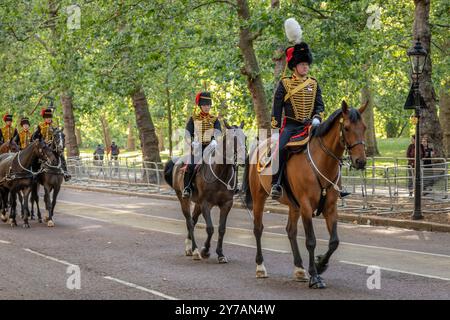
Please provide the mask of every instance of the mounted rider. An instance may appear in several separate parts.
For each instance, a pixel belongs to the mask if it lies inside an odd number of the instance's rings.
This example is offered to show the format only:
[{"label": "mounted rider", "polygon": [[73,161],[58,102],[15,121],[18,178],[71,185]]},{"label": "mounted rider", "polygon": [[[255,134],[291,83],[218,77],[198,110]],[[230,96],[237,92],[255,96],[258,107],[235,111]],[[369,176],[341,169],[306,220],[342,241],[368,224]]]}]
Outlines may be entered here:
[{"label": "mounted rider", "polygon": [[[37,127],[35,131],[32,135],[31,142],[37,139],[41,139],[45,141],[49,146],[53,141],[53,133],[54,127],[52,126],[53,110],[52,108],[43,108],[41,111],[41,115],[44,121],[40,123]],[[70,180],[71,176],[68,172],[65,158],[63,153],[60,155],[61,165],[63,172],[65,181]]]},{"label": "mounted rider", "polygon": [[[285,21],[285,29],[288,39],[296,44],[285,49],[287,67],[294,72],[291,77],[282,77],[275,92],[272,113],[272,119],[271,123],[272,129],[281,129],[278,143],[279,169],[272,177],[272,187],[270,195],[276,200],[282,196],[281,178],[288,156],[285,146],[289,141],[293,134],[305,130],[309,130],[310,125],[315,126],[320,124],[322,120],[324,109],[321,90],[319,85],[316,79],[308,76],[309,68],[313,60],[312,54],[307,43],[302,41],[302,30],[296,19],[290,18]],[[284,110],[284,117],[283,122],[281,121]]]},{"label": "mounted rider", "polygon": [[11,114],[5,114],[3,117],[3,122],[4,120],[5,124],[1,129],[0,134],[0,143],[2,144],[6,142],[10,142],[18,133],[16,128],[12,127],[13,115]]},{"label": "mounted rider", "polygon": [[30,129],[30,125],[29,118],[27,117],[22,117],[20,123],[20,125],[22,128],[19,132],[15,137],[14,139],[15,143],[19,146],[20,150],[22,150],[26,148],[31,142],[32,138],[32,132],[28,129]]},{"label": "mounted rider", "polygon": [[194,153],[201,145],[202,155],[206,147],[211,144],[214,148],[217,144],[217,143],[214,137],[221,133],[221,126],[217,116],[210,114],[210,110],[212,105],[212,100],[211,93],[205,91],[197,94],[195,101],[201,112],[195,112],[189,119],[186,125],[186,133],[187,135],[186,140],[190,142],[190,159],[189,164],[186,165],[186,169],[184,177],[184,189],[182,194],[183,198],[189,198],[192,194],[192,184],[196,164],[194,160]]}]

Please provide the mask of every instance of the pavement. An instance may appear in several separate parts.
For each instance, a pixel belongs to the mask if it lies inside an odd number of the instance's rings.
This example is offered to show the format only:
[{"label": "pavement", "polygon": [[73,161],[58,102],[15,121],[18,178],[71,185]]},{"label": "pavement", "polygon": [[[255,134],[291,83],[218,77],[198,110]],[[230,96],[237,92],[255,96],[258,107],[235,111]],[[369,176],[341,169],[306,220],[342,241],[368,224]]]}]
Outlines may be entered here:
[{"label": "pavement", "polygon": [[[255,244],[252,222],[246,210],[233,208],[229,216],[223,251],[229,259],[229,264],[218,264],[213,240],[210,259],[195,261],[184,255],[185,224],[178,201],[163,199],[155,199],[124,195],[85,191],[63,188],[56,206],[53,229],[32,220],[30,230],[19,227],[13,228],[7,224],[0,224],[0,295],[1,299],[226,299],[302,299],[450,299],[450,234],[446,233],[410,230],[392,227],[369,226],[339,223],[340,246],[331,259],[329,269],[322,275],[328,287],[322,291],[309,289],[307,283],[293,281],[293,259],[285,230],[287,216],[274,213],[264,214],[263,252],[269,279],[255,279]],[[316,254],[326,252],[328,233],[323,219],[313,219],[317,240]],[[303,260],[308,259],[303,229],[300,224],[298,241]],[[206,237],[205,226],[201,217],[196,232],[197,241],[200,247]],[[213,222],[218,223],[218,209],[213,209]],[[379,283],[373,278],[379,274]],[[213,239],[217,237],[217,227]]]}]

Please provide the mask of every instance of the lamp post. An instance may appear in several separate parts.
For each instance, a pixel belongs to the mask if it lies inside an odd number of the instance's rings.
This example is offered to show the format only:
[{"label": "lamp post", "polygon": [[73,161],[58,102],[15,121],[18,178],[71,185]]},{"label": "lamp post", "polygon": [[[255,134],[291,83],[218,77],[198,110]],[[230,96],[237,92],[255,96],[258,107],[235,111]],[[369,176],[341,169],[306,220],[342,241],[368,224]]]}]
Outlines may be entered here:
[{"label": "lamp post", "polygon": [[411,67],[411,74],[413,83],[412,87],[414,99],[414,105],[416,121],[415,136],[415,183],[414,206],[414,211],[412,217],[413,220],[423,219],[421,207],[422,188],[421,169],[421,152],[420,129],[421,98],[419,90],[419,77],[423,71],[427,56],[427,51],[422,46],[418,39],[415,44],[407,53],[410,59]]}]

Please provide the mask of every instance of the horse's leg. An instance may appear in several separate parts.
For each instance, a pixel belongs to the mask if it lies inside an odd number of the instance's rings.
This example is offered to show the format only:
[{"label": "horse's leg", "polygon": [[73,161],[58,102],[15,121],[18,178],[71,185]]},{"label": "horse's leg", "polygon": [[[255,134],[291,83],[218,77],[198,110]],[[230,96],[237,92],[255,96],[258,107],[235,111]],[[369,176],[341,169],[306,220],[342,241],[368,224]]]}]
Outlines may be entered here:
[{"label": "horse's leg", "polygon": [[22,199],[23,201],[22,206],[24,213],[24,222],[23,227],[26,228],[30,228],[30,226],[28,220],[30,214],[28,206],[29,197],[30,193],[30,187],[28,187],[22,190],[23,195]]},{"label": "horse's leg", "polygon": [[60,185],[56,184],[53,189],[52,200],[52,201],[49,213],[49,219],[47,223],[47,226],[50,227],[54,227],[55,223],[54,225],[53,219],[54,209],[56,205],[56,202],[58,194],[60,190]]},{"label": "horse's leg", "polygon": [[305,231],[306,243],[306,247],[308,251],[309,255],[309,268],[308,270],[310,275],[309,288],[317,288],[321,289],[326,287],[326,286],[321,277],[318,275],[315,263],[315,259],[314,252],[316,245],[316,239],[313,227],[312,218],[312,209],[308,200],[301,202],[301,214],[304,227]]},{"label": "horse's leg", "polygon": [[209,251],[212,237],[214,232],[214,228],[211,217],[211,206],[205,201],[202,206],[202,214],[205,220],[206,224],[206,226],[207,238],[201,251],[201,254],[202,258],[209,258],[210,254]]},{"label": "horse's leg", "polygon": [[186,221],[186,223],[188,234],[188,238],[191,239],[192,243],[192,247],[191,248],[192,252],[193,260],[201,260],[201,256],[196,243],[195,241],[194,232],[194,224],[190,211],[190,200],[188,199],[183,199],[181,198],[180,204],[181,202],[182,211]]},{"label": "horse's leg", "polygon": [[[194,228],[195,230],[195,225],[197,224],[199,216],[200,216],[201,212],[201,206],[197,204],[196,203],[193,211],[192,216],[192,217]],[[185,252],[186,256],[192,256],[192,241],[190,237],[190,236],[189,232],[185,241]]]},{"label": "horse's leg", "polygon": [[1,193],[2,206],[2,210],[0,218],[5,224],[7,221],[6,213],[7,207],[7,196],[8,192],[6,190],[2,190]]},{"label": "horse's leg", "polygon": [[308,276],[307,276],[303,266],[302,260],[298,246],[297,237],[298,220],[300,216],[300,210],[292,206],[289,206],[289,212],[288,221],[286,229],[287,233],[291,246],[293,254],[295,267],[293,275],[296,281],[304,282],[308,281]]},{"label": "horse's leg", "polygon": [[19,202],[21,206],[21,218],[24,219],[24,208],[23,199],[24,201],[22,194],[22,193],[20,190],[18,193]]},{"label": "horse's leg", "polygon": [[261,239],[264,227],[262,222],[263,216],[264,203],[264,199],[255,199],[254,197],[253,202],[254,225],[254,229],[253,231],[255,236],[257,249],[256,258],[255,260],[257,265],[256,270],[256,278],[266,278],[268,277],[266,269],[264,265],[264,261],[262,253]]},{"label": "horse's leg", "polygon": [[50,210],[51,206],[50,196],[51,188],[48,184],[45,184],[44,187],[44,199],[45,205],[47,212],[46,216],[44,217],[44,221],[47,222],[49,221]]},{"label": "horse's leg", "polygon": [[31,195],[32,213],[33,211],[34,204],[35,202],[36,206],[38,221],[40,223],[42,223],[42,218],[39,205],[39,199],[38,190],[39,186],[37,182],[35,182],[34,186],[33,186]]},{"label": "horse's leg", "polygon": [[216,252],[218,256],[218,262],[221,263],[227,263],[228,261],[227,257],[223,254],[223,248],[222,250],[224,236],[226,231],[226,226],[227,218],[233,204],[233,200],[230,200],[220,207],[220,214],[219,229],[219,233],[217,247]]},{"label": "horse's leg", "polygon": [[12,227],[13,227],[17,226],[16,217],[16,196],[15,191],[11,191],[10,194],[10,223]]},{"label": "horse's leg", "polygon": [[316,268],[319,275],[325,272],[328,267],[328,263],[329,259],[334,252],[337,248],[339,244],[339,240],[337,232],[337,210],[336,205],[331,205],[325,209],[324,215],[326,222],[328,231],[330,235],[329,243],[327,252],[323,255],[316,256]]}]

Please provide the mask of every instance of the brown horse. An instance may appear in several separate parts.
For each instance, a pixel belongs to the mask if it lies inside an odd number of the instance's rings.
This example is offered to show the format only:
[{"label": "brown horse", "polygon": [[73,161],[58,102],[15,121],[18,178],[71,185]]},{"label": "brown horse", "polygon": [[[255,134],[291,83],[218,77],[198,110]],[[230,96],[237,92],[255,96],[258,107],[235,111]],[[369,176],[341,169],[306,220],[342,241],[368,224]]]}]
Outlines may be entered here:
[{"label": "brown horse", "polygon": [[[366,109],[367,104],[358,110],[348,107],[347,103],[343,100],[342,107],[336,111],[325,121],[313,130],[305,152],[292,153],[286,165],[283,196],[278,200],[289,207],[288,223],[286,229],[293,253],[294,259],[294,278],[298,281],[308,281],[299,250],[297,240],[297,226],[299,217],[302,217],[306,240],[306,247],[309,253],[309,288],[325,288],[326,286],[320,275],[326,270],[330,256],[337,249],[339,242],[337,232],[337,202],[339,193],[341,160],[344,151],[348,150],[353,166],[357,169],[364,169],[366,161],[364,138],[366,127],[360,114]],[[271,175],[264,175],[258,172],[258,152],[253,152],[250,156],[251,162],[246,167],[246,172],[244,176],[247,207],[253,208],[254,216],[254,233],[257,245],[256,264],[256,277],[261,278],[267,277],[267,272],[263,262],[263,257],[261,249],[261,240],[263,229],[263,209],[270,190],[271,180]],[[316,242],[312,220],[314,213],[319,207],[317,214],[323,213],[330,236],[328,251],[315,259],[314,253]]]},{"label": "brown horse", "polygon": [[[225,141],[223,150],[219,147],[214,150],[205,149],[205,154],[210,154],[211,156],[206,163],[200,164],[194,180],[194,190],[191,198],[182,198],[182,191],[184,188],[184,164],[180,161],[169,160],[164,169],[164,174],[166,182],[174,189],[179,200],[183,214],[186,220],[188,234],[185,243],[185,255],[192,256],[194,260],[200,260],[209,257],[210,244],[214,229],[211,217],[211,210],[214,206],[218,206],[220,210],[219,229],[219,234],[216,252],[218,256],[218,263],[226,263],[229,261],[223,253],[222,245],[224,236],[226,229],[226,223],[229,212],[233,205],[233,197],[236,191],[237,183],[237,168],[240,157],[242,164],[245,160],[245,136],[242,130],[244,123],[239,126],[229,126],[225,120],[225,125],[228,130],[224,137]],[[207,237],[203,249],[199,252],[194,236],[194,228],[201,213],[204,217],[207,227],[206,226]],[[191,201],[195,203],[195,205],[192,216],[190,211]],[[221,160],[213,163],[212,158]]]},{"label": "brown horse", "polygon": [[0,146],[0,154],[8,153],[12,152],[11,153],[19,152],[20,149],[18,145],[12,140],[6,142],[1,145]]}]

